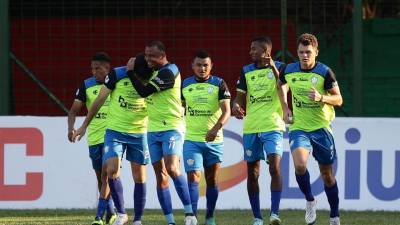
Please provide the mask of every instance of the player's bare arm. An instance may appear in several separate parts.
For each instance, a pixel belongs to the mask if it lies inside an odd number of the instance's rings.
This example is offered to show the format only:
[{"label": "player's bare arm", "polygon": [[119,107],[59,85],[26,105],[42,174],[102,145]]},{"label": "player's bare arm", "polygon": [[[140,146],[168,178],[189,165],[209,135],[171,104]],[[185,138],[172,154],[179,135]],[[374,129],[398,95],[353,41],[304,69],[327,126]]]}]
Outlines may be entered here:
[{"label": "player's bare arm", "polygon": [[278,94],[282,109],[283,113],[283,118],[286,124],[290,124],[293,123],[293,116],[291,111],[289,108],[287,100],[288,86],[288,85],[283,83],[279,80],[278,79],[277,84]]},{"label": "player's bare arm", "polygon": [[81,110],[84,104],[80,100],[76,99],[75,99],[68,113],[68,139],[70,142],[74,142],[73,139],[73,134],[74,134],[76,130],[74,128],[75,121],[77,116]]},{"label": "player's bare arm", "polygon": [[229,119],[231,115],[230,103],[230,99],[224,99],[220,101],[219,105],[221,109],[222,113],[217,122],[207,133],[205,139],[208,142],[210,142],[214,141],[216,137],[219,130],[226,124]]},{"label": "player's bare arm", "polygon": [[232,115],[234,116],[238,119],[243,119],[245,115],[246,96],[246,93],[239,91],[237,91],[236,97],[233,104],[232,111]]},{"label": "player's bare arm", "polygon": [[309,93],[309,98],[314,101],[317,101],[322,103],[329,104],[335,106],[341,106],[343,102],[342,96],[341,95],[340,90],[338,86],[336,86],[328,90],[329,95],[323,95],[320,93],[314,88],[311,89]]},{"label": "player's bare arm", "polygon": [[73,136],[74,141],[78,140],[79,141],[84,135],[89,124],[93,118],[97,113],[106,100],[108,96],[111,92],[113,90],[108,89],[104,84],[101,88],[99,93],[88,112],[84,121],[81,126],[75,133]]}]

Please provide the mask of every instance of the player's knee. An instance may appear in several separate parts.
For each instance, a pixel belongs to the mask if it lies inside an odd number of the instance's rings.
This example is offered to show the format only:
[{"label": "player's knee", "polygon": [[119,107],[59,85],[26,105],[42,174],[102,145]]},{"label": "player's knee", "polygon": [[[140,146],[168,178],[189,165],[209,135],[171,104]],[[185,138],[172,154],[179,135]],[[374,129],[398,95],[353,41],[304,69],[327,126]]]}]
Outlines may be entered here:
[{"label": "player's knee", "polygon": [[269,168],[269,172],[271,176],[272,177],[276,177],[280,176],[280,167],[277,165],[270,165]]},{"label": "player's knee", "polygon": [[330,187],[334,185],[336,181],[334,176],[333,173],[329,172],[321,172],[321,176],[324,182],[325,186],[326,186]]},{"label": "player's knee", "polygon": [[257,181],[259,177],[259,170],[255,168],[248,168],[248,179],[251,181]]},{"label": "player's knee", "polygon": [[179,168],[174,164],[169,164],[171,165],[166,165],[166,169],[170,177],[171,176],[173,178],[174,178],[180,175],[179,172]]},{"label": "player's knee", "polygon": [[199,171],[192,171],[188,173],[187,172],[187,177],[189,182],[195,182],[199,183],[200,182],[201,174]]},{"label": "player's knee", "polygon": [[206,182],[207,186],[217,186],[217,177],[212,175],[208,175],[206,178]]},{"label": "player's knee", "polygon": [[299,165],[295,165],[295,170],[296,174],[300,175],[304,175],[305,174],[307,169],[305,164],[297,164]]},{"label": "player's knee", "polygon": [[107,167],[107,177],[110,178],[116,178],[118,174],[118,168],[112,167]]}]

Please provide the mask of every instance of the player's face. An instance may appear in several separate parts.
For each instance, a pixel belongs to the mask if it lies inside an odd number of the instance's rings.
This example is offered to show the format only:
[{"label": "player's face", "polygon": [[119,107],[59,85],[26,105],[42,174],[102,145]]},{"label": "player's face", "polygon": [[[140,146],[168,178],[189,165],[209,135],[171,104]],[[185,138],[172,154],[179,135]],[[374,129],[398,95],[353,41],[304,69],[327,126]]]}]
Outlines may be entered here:
[{"label": "player's face", "polygon": [[255,62],[259,62],[264,57],[268,54],[268,49],[267,49],[260,43],[256,41],[254,42],[252,42],[250,47],[250,51],[249,53],[254,63]]},{"label": "player's face", "polygon": [[109,71],[110,66],[109,63],[97,61],[92,61],[91,63],[91,67],[92,73],[95,77],[97,81],[104,82],[105,77],[106,77],[109,72]]},{"label": "player's face", "polygon": [[160,67],[163,66],[163,60],[165,56],[165,53],[164,53],[157,48],[158,47],[152,46],[154,47],[146,47],[145,50],[145,59],[147,62],[150,68],[155,68],[155,69]]},{"label": "player's face", "polygon": [[211,70],[213,65],[210,58],[208,57],[203,59],[201,58],[196,57],[193,62],[192,64],[192,68],[194,72],[197,77],[203,79],[207,79],[210,75]]},{"label": "player's face", "polygon": [[318,49],[317,49],[311,45],[304,45],[300,43],[298,46],[298,50],[297,51],[298,55],[301,65],[302,68],[306,69],[310,69],[314,66],[316,62],[316,58],[318,55]]}]

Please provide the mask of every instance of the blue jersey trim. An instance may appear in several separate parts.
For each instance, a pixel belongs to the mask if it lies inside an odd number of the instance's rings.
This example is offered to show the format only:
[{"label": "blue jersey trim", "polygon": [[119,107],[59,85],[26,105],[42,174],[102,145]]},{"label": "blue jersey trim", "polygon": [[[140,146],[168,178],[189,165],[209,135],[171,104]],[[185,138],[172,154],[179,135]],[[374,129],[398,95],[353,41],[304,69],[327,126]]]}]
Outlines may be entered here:
[{"label": "blue jersey trim", "polygon": [[317,63],[315,67],[312,70],[306,71],[301,70],[300,66],[300,62],[296,62],[294,63],[288,64],[285,70],[284,74],[292,73],[297,72],[311,72],[320,75],[325,78],[326,74],[327,75],[329,68],[329,67],[322,63],[318,62]]},{"label": "blue jersey trim", "polygon": [[253,71],[257,69],[254,63],[246,65],[243,67],[243,71],[245,75],[247,73]]},{"label": "blue jersey trim", "polygon": [[116,74],[116,81],[118,81],[124,78],[128,77],[127,72],[127,67],[125,66],[121,66],[123,67],[118,67],[114,68],[114,70]]},{"label": "blue jersey trim", "polygon": [[168,69],[174,74],[174,78],[175,77],[179,74],[179,70],[177,66],[175,65],[177,64],[168,64],[166,65],[159,70],[160,73],[161,70]]},{"label": "blue jersey trim", "polygon": [[84,80],[86,90],[87,89],[89,88],[100,84],[96,79],[94,76],[90,76],[92,77],[85,79],[87,80]]},{"label": "blue jersey trim", "polygon": [[[219,87],[221,84],[222,80],[223,79],[217,76],[211,75],[211,77],[206,81],[203,83],[208,83],[215,86]],[[196,80],[194,75],[190,77],[189,77],[184,80],[182,85],[182,89],[192,84],[201,83]]]}]

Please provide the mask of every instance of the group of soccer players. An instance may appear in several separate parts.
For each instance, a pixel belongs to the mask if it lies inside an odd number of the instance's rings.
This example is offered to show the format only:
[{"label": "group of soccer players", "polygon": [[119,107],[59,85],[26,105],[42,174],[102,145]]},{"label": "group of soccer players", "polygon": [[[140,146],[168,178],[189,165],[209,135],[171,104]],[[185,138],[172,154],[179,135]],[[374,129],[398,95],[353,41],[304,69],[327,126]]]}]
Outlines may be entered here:
[{"label": "group of soccer players", "polygon": [[[307,201],[305,218],[306,224],[314,224],[316,220],[316,201],[311,191],[310,177],[306,167],[310,152],[318,162],[330,208],[330,225],[340,225],[338,189],[333,170],[336,153],[330,124],[334,117],[334,106],[342,105],[342,97],[334,74],[330,68],[316,60],[318,53],[318,41],[314,35],[305,33],[298,38],[297,47],[299,61],[286,65],[271,58],[272,42],[268,37],[259,37],[252,40],[250,48],[251,64],[244,66],[237,84],[237,95],[231,107],[229,89],[223,79],[210,73],[213,65],[211,56],[204,50],[198,50],[192,62],[193,75],[182,81],[178,67],[167,60],[165,47],[161,41],[153,41],[146,45],[144,53],[130,59],[126,66],[110,68],[110,57],[105,53],[97,53],[91,60],[92,75],[84,81],[78,90],[68,117],[68,139],[72,142],[80,140],[88,129],[89,154],[97,177],[100,195],[95,219],[91,225],[113,224],[122,225],[129,221],[124,205],[123,187],[120,178],[120,165],[123,154],[131,164],[132,175],[135,183],[133,196],[134,200],[134,215],[132,225],[140,225],[146,202],[146,166],[151,160],[157,181],[157,193],[161,208],[168,224],[175,224],[169,187],[169,178],[171,178],[185,211],[184,225],[197,225],[197,204],[199,197],[199,183],[202,169],[205,175],[207,208],[205,218],[205,225],[216,225],[214,212],[219,192],[217,179],[223,153],[223,127],[232,115],[239,119],[244,119],[243,136],[244,158],[247,162],[248,175],[247,190],[254,218],[253,225],[264,224],[260,206],[259,188],[260,160],[267,160],[271,177],[271,207],[268,223],[274,225],[281,224],[279,210],[282,188],[280,165],[283,149],[283,135],[285,124],[289,124],[289,141],[295,168],[296,180]],[[88,110],[87,116],[79,129],[74,129],[75,117],[85,103]],[[182,175],[180,167],[180,158],[182,151],[186,176]],[[292,96],[292,110],[288,107],[287,94],[289,88]]]}]

